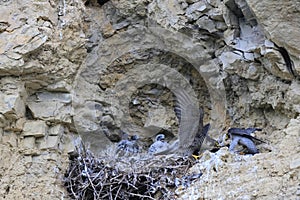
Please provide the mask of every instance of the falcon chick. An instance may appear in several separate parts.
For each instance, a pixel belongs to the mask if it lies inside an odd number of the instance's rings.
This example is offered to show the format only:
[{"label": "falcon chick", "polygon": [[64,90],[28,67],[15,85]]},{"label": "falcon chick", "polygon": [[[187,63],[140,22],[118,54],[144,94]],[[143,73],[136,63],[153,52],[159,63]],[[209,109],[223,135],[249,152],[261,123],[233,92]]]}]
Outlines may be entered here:
[{"label": "falcon chick", "polygon": [[133,153],[139,153],[140,151],[138,144],[138,139],[139,139],[137,135],[132,135],[129,141],[128,136],[126,133],[123,137],[125,137],[118,143],[117,148],[117,153],[122,152],[126,153],[124,154]]},{"label": "falcon chick", "polygon": [[156,137],[156,139],[154,143],[149,147],[148,152],[150,154],[154,154],[162,151],[167,149],[169,145],[165,140],[165,135],[163,134],[158,134]]}]

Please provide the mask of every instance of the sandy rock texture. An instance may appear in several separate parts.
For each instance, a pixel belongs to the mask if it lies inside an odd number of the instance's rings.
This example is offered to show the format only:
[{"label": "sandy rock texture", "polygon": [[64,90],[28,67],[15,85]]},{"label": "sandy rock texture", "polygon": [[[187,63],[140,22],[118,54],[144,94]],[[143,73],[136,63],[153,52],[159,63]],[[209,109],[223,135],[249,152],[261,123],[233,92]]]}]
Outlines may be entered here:
[{"label": "sandy rock texture", "polygon": [[253,156],[231,154],[226,147],[215,153],[206,152],[199,162],[190,171],[203,171],[203,177],[189,188],[181,188],[176,192],[181,199],[300,199],[300,193],[300,125],[300,85],[299,81],[300,67],[299,25],[300,19],[299,2],[295,0],[285,2],[236,0],[177,0],[171,1],[149,0],[111,0],[101,5],[95,0],[0,0],[0,124],[0,149],[1,153],[0,172],[0,199],[69,199],[62,183],[62,176],[68,166],[68,155],[73,152],[79,135],[95,154],[120,141],[123,133],[139,136],[146,151],[158,132],[164,132],[167,142],[177,139],[178,121],[173,110],[177,88],[184,89],[205,111],[204,123],[211,123],[209,135],[219,140],[229,127],[259,127],[264,130],[255,135],[268,143],[257,145],[261,153]]},{"label": "sandy rock texture", "polygon": [[299,153],[299,137],[300,133],[299,124],[299,118],[291,120],[286,129],[274,132],[271,134],[282,134],[284,137],[274,145],[275,141],[270,141],[273,147],[271,152],[253,155],[239,155],[229,153],[227,147],[220,150],[216,153],[212,153],[206,152],[200,160],[200,163],[195,165],[190,169],[190,173],[202,171],[204,174],[200,181],[195,182],[188,190],[178,189],[177,192],[180,196],[180,199],[299,199],[299,192],[300,188],[297,182],[299,179],[300,162]]}]

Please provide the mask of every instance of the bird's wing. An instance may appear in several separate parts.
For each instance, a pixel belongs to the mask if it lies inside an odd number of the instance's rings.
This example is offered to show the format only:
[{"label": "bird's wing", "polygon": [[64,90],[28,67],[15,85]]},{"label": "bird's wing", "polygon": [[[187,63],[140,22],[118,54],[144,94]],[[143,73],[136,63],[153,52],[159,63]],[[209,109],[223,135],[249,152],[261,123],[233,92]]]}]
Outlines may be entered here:
[{"label": "bird's wing", "polygon": [[181,114],[181,109],[178,104],[177,101],[174,107],[174,110],[175,114],[178,119],[179,124],[180,124]]},{"label": "bird's wing", "polygon": [[191,147],[195,149],[192,150],[198,149],[199,148],[200,149],[203,142],[206,136],[207,136],[208,130],[210,126],[208,123],[204,128],[203,125],[203,118],[204,114],[202,109],[200,107],[199,111],[198,124],[198,130],[194,139],[193,146]]},{"label": "bird's wing", "polygon": [[245,146],[246,146],[249,152],[249,153],[253,154],[258,153],[258,151],[256,147],[256,146],[252,140],[245,138],[241,138],[239,142],[240,143]]},{"label": "bird's wing", "polygon": [[192,153],[199,152],[201,149],[203,143],[208,134],[208,131],[210,127],[210,124],[206,124],[203,128],[203,111],[204,110],[200,109],[199,124],[198,132],[197,133],[192,144],[188,150],[187,154]]},{"label": "bird's wing", "polygon": [[[205,125],[202,129],[201,133],[201,137],[199,141],[199,145],[198,143],[199,146],[199,149],[201,149],[202,144],[206,137],[207,137],[209,128],[210,128],[210,124],[209,123]],[[203,117],[202,118],[202,124],[203,122]],[[203,114],[201,115],[203,116]]]},{"label": "bird's wing", "polygon": [[262,129],[260,128],[245,128],[247,129],[243,128],[231,128],[227,131],[230,133],[238,133],[242,134],[242,133],[250,135],[250,134],[255,132],[256,131],[262,131]]},{"label": "bird's wing", "polygon": [[256,131],[262,131],[262,129],[260,128],[247,128],[245,129],[248,134],[254,133]]},{"label": "bird's wing", "polygon": [[230,128],[228,131],[228,133],[231,133],[236,134],[234,133],[241,134],[247,134],[247,131],[245,129],[241,128]]},{"label": "bird's wing", "polygon": [[177,115],[180,117],[179,131],[178,135],[179,139],[179,147],[182,148],[186,148],[190,146],[193,142],[198,131],[199,125],[199,119],[200,113],[199,108],[197,104],[197,101],[190,96],[185,90],[178,90],[174,93],[176,96],[176,102],[177,112],[181,114]]},{"label": "bird's wing", "polygon": [[206,124],[203,128],[203,132],[202,130],[203,134],[203,135],[207,136],[209,128],[210,128],[210,123]]},{"label": "bird's wing", "polygon": [[244,135],[243,136],[252,140],[254,140],[258,141],[262,143],[266,143],[266,142],[259,139],[250,135],[246,135],[248,134]]},{"label": "bird's wing", "polygon": [[239,137],[233,137],[233,139],[232,139],[229,147],[229,151],[234,151],[234,150],[240,139]]},{"label": "bird's wing", "polygon": [[[267,143],[257,138],[250,135],[249,136],[250,132],[249,134],[246,129],[236,128],[232,128],[228,130],[228,133],[235,135],[237,135],[248,138],[254,140],[256,140],[263,143]],[[263,130],[261,129],[255,129],[258,130]]]}]

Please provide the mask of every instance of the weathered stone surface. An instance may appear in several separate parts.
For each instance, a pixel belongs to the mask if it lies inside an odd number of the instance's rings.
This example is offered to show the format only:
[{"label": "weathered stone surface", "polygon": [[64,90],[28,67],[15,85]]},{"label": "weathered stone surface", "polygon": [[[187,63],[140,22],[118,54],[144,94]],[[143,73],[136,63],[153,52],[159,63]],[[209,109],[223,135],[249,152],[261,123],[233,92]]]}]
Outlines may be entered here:
[{"label": "weathered stone surface", "polygon": [[[300,27],[297,15],[299,14],[299,1],[295,0],[286,2],[275,2],[267,0],[268,1],[260,1],[254,0],[256,1],[247,1],[250,7],[255,14],[259,23],[262,24],[263,28],[273,41],[279,45],[283,45],[291,51],[295,55],[299,54],[299,38],[294,36],[300,35]],[[269,17],[272,16],[272,18]]]},{"label": "weathered stone surface", "polygon": [[115,125],[115,123],[113,119],[110,115],[106,115],[102,117],[101,120],[101,124],[105,125],[106,126],[110,126],[110,127]]},{"label": "weathered stone surface", "polygon": [[200,17],[204,15],[205,11],[207,11],[207,9],[208,5],[203,1],[201,1],[190,5],[186,10],[186,15],[189,20],[196,20]]},{"label": "weathered stone surface", "polygon": [[133,0],[129,1],[123,0],[113,0],[112,2],[118,9],[121,15],[126,17],[134,15],[139,15],[143,16],[146,15],[146,6],[148,2],[147,0]]},{"label": "weathered stone surface", "polygon": [[60,136],[52,136],[48,135],[50,136],[45,137],[43,141],[40,143],[39,148],[40,149],[44,150],[47,149],[57,149],[58,147],[59,142],[60,140]]},{"label": "weathered stone surface", "polygon": [[60,124],[59,125],[55,125],[55,126],[49,128],[48,135],[51,136],[59,136],[61,137],[63,135],[64,131],[64,126]]},{"label": "weathered stone surface", "polygon": [[15,131],[22,131],[24,126],[25,121],[26,123],[26,118],[21,118],[17,120],[14,126],[13,124],[12,127],[14,130]]},{"label": "weathered stone surface", "polygon": [[300,84],[297,82],[293,82],[290,86],[290,87],[287,93],[287,97],[286,97],[288,102],[290,102],[292,103],[288,106],[292,107],[291,109],[297,112],[299,112],[300,110],[299,101],[300,103]]},{"label": "weathered stone surface", "polygon": [[275,129],[281,130],[285,128],[289,122],[290,120],[290,118],[282,116],[283,115],[279,112],[276,112],[273,110],[267,112],[266,111],[264,115],[268,121],[270,121],[271,124],[275,127],[277,128]]},{"label": "weathered stone surface", "polygon": [[[221,54],[220,59],[222,61],[224,69],[228,72],[231,73],[235,71],[234,68],[238,68],[241,63],[242,56],[237,53],[231,52],[225,52]],[[234,64],[237,62],[239,64]]]},{"label": "weathered stone surface", "polygon": [[17,147],[18,143],[18,139],[17,135],[13,132],[7,131],[3,131],[2,136],[2,143],[5,144],[9,145],[11,147]]},{"label": "weathered stone surface", "polygon": [[[204,172],[200,180],[195,182],[192,186],[183,191],[177,190],[178,194],[180,194],[180,199],[189,199],[192,195],[193,199],[202,198],[214,199],[223,198],[227,199],[234,198],[238,198],[249,199],[253,198],[266,199],[282,197],[283,198],[297,199],[296,191],[298,190],[298,186],[293,183],[300,178],[298,174],[295,178],[295,173],[299,174],[299,162],[299,154],[300,148],[295,146],[295,144],[288,146],[286,145],[280,145],[280,149],[274,150],[274,152],[259,154],[253,156],[249,155],[244,156],[231,154],[228,152],[227,148],[223,148],[219,151],[215,153],[205,153],[200,160],[200,163],[191,168],[191,172],[199,173],[199,171]],[[279,143],[283,144],[288,140],[295,140],[299,139],[299,124],[295,124],[295,122],[291,121],[288,127],[295,129],[289,133],[294,136],[284,139]],[[290,155],[287,157],[279,155],[289,154]],[[239,185],[235,189],[231,188],[235,185]],[[299,122],[299,118],[293,121]]]},{"label": "weathered stone surface", "polygon": [[[47,16],[48,20],[54,23],[56,22],[55,10],[50,4],[46,2],[32,3],[27,2],[23,2],[25,6],[21,9],[16,9],[15,5],[11,4],[7,6],[1,8],[1,13],[3,14],[2,23],[6,23],[10,25],[0,35],[0,54],[2,58],[2,64],[0,68],[0,72],[5,73],[18,72],[19,69],[16,69],[14,65],[11,65],[10,61],[20,62],[19,67],[25,64],[22,56],[35,50],[41,47],[46,41],[48,37],[48,34],[37,26],[36,20],[40,17],[38,13],[39,12],[33,13],[38,10],[42,12],[41,7],[45,11],[44,16]],[[42,28],[50,30],[53,26],[49,23],[45,24],[40,24],[40,26],[45,26]],[[30,12],[31,17],[27,17]],[[40,21],[44,21],[41,17]],[[50,25],[50,27],[46,27]]]},{"label": "weathered stone surface", "polygon": [[0,114],[0,127],[2,128],[8,125],[8,121],[5,117],[4,115]]},{"label": "weathered stone surface", "polygon": [[159,1],[152,1],[148,6],[148,11],[150,14],[151,18],[164,27],[166,27],[170,26],[176,30],[180,29],[184,27],[185,22],[187,22],[187,18],[181,16],[185,13],[184,8],[185,8],[185,4],[180,4],[179,1],[170,1],[163,3]]},{"label": "weathered stone surface", "polygon": [[[284,3],[278,2],[274,3],[273,1],[256,1],[247,1],[250,7],[255,14],[259,23],[262,25],[266,35],[274,42],[279,46],[285,47],[290,53],[293,57],[295,63],[297,63],[295,66],[299,74],[300,71],[299,64],[299,56],[300,43],[298,35],[300,34],[300,30],[299,19],[298,17],[300,12],[299,8],[300,2],[296,0],[285,2]],[[272,17],[270,20],[270,15]]]},{"label": "weathered stone surface", "polygon": [[[51,156],[47,153],[49,155],[41,156],[37,154],[33,155],[21,155],[19,149],[15,148],[11,148],[7,146],[2,143],[0,146],[1,160],[0,170],[2,175],[1,182],[0,191],[0,195],[2,199],[16,199],[14,198],[27,199],[41,198],[44,199],[57,199],[61,198],[68,199],[66,192],[58,188],[59,182],[57,176],[60,176],[60,173],[64,173],[67,166],[66,160],[69,158],[65,155],[62,155],[56,152],[52,152]],[[56,154],[56,160],[50,159],[55,157]],[[25,191],[30,191],[28,193]]]},{"label": "weathered stone surface", "polygon": [[29,97],[27,101],[28,106],[32,112],[32,113],[35,118],[52,120],[57,121],[68,123],[72,122],[71,121],[71,116],[72,112],[71,107],[71,95],[67,93],[51,93],[45,92],[47,93],[38,93],[33,96]]},{"label": "weathered stone surface", "polygon": [[106,22],[108,23],[102,24],[101,29],[102,33],[104,37],[108,37],[112,36],[115,32],[115,30],[111,24],[112,23]]},{"label": "weathered stone surface", "polygon": [[97,105],[99,104],[92,102],[87,102],[84,104],[80,104],[77,108],[77,104],[72,104],[75,109],[75,114],[73,118],[74,119],[76,131],[80,134],[84,142],[89,145],[89,147],[95,152],[99,152],[102,148],[102,150],[111,145],[112,145],[112,143],[106,136],[102,130],[101,126],[100,125],[100,121],[98,117],[103,113],[97,111]]},{"label": "weathered stone surface", "polygon": [[0,141],[2,141],[2,138],[4,131],[1,127],[0,129]]},{"label": "weathered stone surface", "polygon": [[1,78],[0,81],[0,91],[1,89],[0,98],[0,114],[7,118],[11,118],[16,119],[24,116],[25,114],[25,104],[24,100],[26,99],[26,92],[24,87],[24,83],[21,82],[16,79],[15,79],[8,77],[6,78]]},{"label": "weathered stone surface", "polygon": [[288,71],[288,69],[281,54],[276,50],[274,49],[262,49],[261,54],[265,56],[261,59],[263,64],[264,64],[264,67],[276,76],[281,78],[284,79],[290,80],[294,78]]},{"label": "weathered stone surface", "polygon": [[300,168],[300,158],[296,160],[292,160],[290,163],[290,168],[291,170],[295,169]]},{"label": "weathered stone surface", "polygon": [[58,82],[48,85],[47,88],[48,91],[59,92],[66,92],[66,93],[70,91],[71,91],[71,85],[67,83],[64,81],[58,81]]},{"label": "weathered stone surface", "polygon": [[26,149],[33,149],[37,146],[35,144],[35,140],[36,140],[34,136],[27,136],[26,138],[25,136],[22,142],[23,142],[23,148]]},{"label": "weathered stone surface", "polygon": [[[75,73],[80,64],[79,58],[85,56],[86,49],[80,47],[84,45],[84,38],[79,37],[82,32],[82,27],[79,26],[80,20],[76,20],[78,15],[71,11],[76,7],[72,4],[66,3],[63,7],[65,11],[58,21],[58,11],[56,3],[43,1],[41,2],[27,0],[27,1],[10,3],[0,8],[4,17],[0,21],[7,26],[0,35],[0,55],[1,61],[0,70],[0,74],[6,75],[8,74],[13,75],[28,74],[28,80],[27,86],[35,88],[45,86],[53,82],[54,78],[61,79]],[[55,58],[52,53],[56,54],[65,55],[65,56]],[[82,8],[82,2],[77,2],[76,6]],[[40,74],[31,76],[29,73],[39,73]],[[61,20],[65,20],[62,27]],[[63,43],[65,45],[59,45],[58,42]],[[47,58],[52,56],[52,60]]]},{"label": "weathered stone surface", "polygon": [[209,17],[205,16],[201,17],[200,19],[198,19],[196,23],[199,27],[199,28],[203,29],[208,30],[208,32],[212,33],[217,31],[216,26],[214,20],[209,19]]},{"label": "weathered stone surface", "polygon": [[167,127],[167,123],[166,122],[169,117],[167,113],[165,108],[161,106],[156,107],[158,108],[149,111],[148,113],[148,117],[146,121],[145,122],[144,127],[149,128],[156,128],[160,129],[162,128],[167,130],[171,128],[169,127]]},{"label": "weathered stone surface", "polygon": [[74,138],[78,138],[77,137],[69,135],[64,135],[62,138],[62,142],[63,140],[62,145],[65,153],[66,152],[67,154],[71,154],[76,152],[76,147],[74,146],[79,144],[76,144],[76,139]]},{"label": "weathered stone surface", "polygon": [[44,121],[38,120],[40,121],[29,121],[24,124],[23,134],[24,136],[28,136],[41,137],[46,135],[47,133],[48,127]]}]

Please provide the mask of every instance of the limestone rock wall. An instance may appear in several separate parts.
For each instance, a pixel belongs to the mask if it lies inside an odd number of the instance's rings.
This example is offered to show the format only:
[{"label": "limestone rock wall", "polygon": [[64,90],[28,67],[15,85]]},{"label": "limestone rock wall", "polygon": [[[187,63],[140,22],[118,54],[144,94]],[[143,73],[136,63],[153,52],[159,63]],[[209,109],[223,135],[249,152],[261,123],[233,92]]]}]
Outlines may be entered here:
[{"label": "limestone rock wall", "polygon": [[186,190],[178,189],[177,192],[181,199],[299,199],[300,191],[299,184],[299,169],[300,165],[299,152],[299,136],[300,132],[299,125],[299,118],[291,120],[286,129],[282,131],[276,131],[272,133],[284,135],[279,142],[271,141],[273,148],[271,152],[259,154],[252,156],[244,156],[228,153],[228,147],[223,148],[216,153],[212,153],[206,152],[200,161],[200,164],[197,164],[191,168],[191,172],[203,171],[204,173],[200,181],[195,182],[192,187]]},{"label": "limestone rock wall", "polygon": [[267,141],[267,145],[258,146],[262,153],[252,157],[231,155],[226,148],[215,154],[206,153],[199,164],[192,169],[204,171],[204,177],[190,188],[177,191],[181,199],[219,198],[224,199],[273,199],[279,197],[290,199],[300,199],[299,176],[300,172],[299,157],[300,132],[299,121],[300,105],[299,62],[299,2],[295,0],[287,2],[232,0],[209,0],[205,1],[189,0],[160,1],[156,0],[112,0],[100,6],[96,0],[28,0],[24,1],[0,0],[1,17],[0,22],[0,116],[1,185],[0,199],[69,199],[62,185],[62,177],[68,164],[68,154],[73,152],[76,138],[80,135],[86,144],[96,153],[120,140],[122,132],[139,135],[146,148],[159,131],[166,133],[168,141],[177,138],[178,122],[173,111],[176,88],[185,89],[205,109],[205,123],[211,123],[212,127],[209,134],[215,138],[220,138],[228,127],[260,127],[264,130],[256,136]]}]

